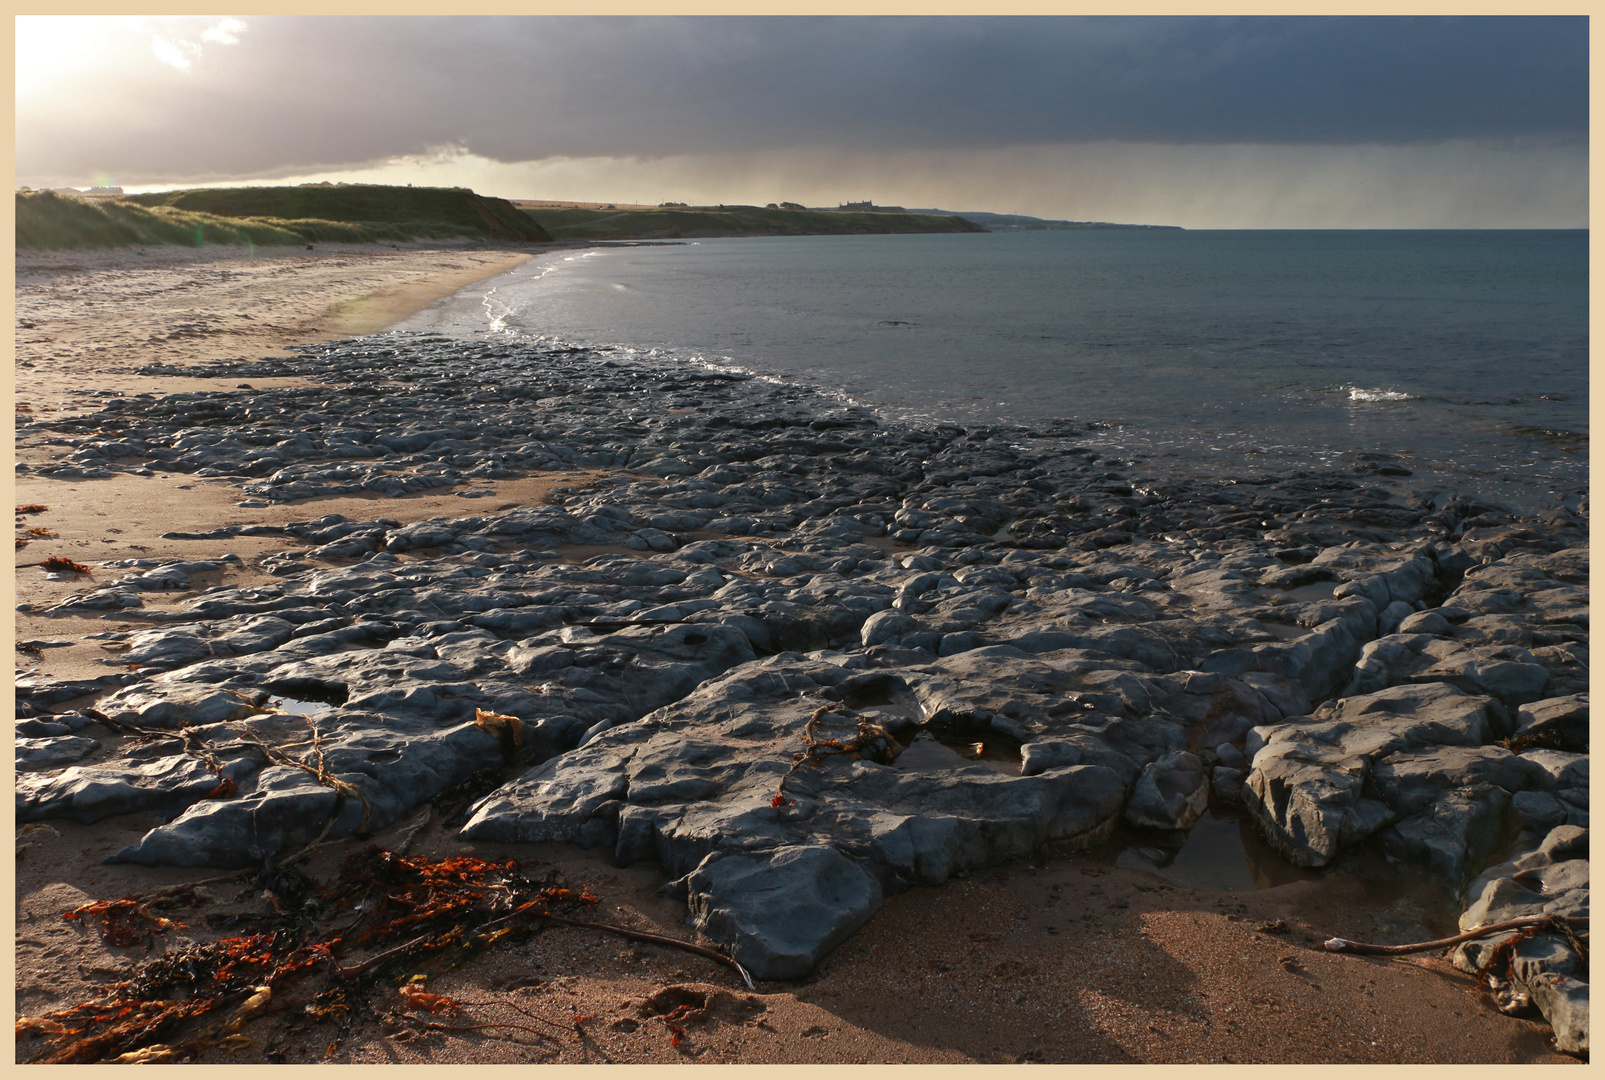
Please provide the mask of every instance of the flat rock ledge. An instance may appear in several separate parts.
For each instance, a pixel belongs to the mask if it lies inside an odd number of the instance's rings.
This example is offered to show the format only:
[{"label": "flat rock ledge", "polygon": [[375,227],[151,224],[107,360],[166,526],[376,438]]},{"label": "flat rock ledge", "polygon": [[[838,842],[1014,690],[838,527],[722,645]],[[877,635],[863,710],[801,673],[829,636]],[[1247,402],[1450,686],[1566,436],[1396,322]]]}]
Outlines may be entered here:
[{"label": "flat rock ledge", "polygon": [[[222,362],[183,373],[224,378],[303,374],[321,385],[113,399],[96,415],[51,424],[69,452],[40,473],[76,482],[96,474],[183,472],[231,485],[262,505],[314,496],[468,485],[466,513],[416,523],[326,515],[285,526],[246,525],[188,534],[195,558],[122,562],[49,611],[144,625],[94,634],[119,672],[73,684],[18,678],[18,821],[151,813],[155,827],[113,859],[147,865],[237,867],[286,856],[317,836],[366,835],[446,792],[471,799],[463,837],[512,843],[558,840],[609,850],[620,864],[656,859],[694,927],[764,979],[800,978],[877,911],[886,895],[1036,852],[1097,844],[1119,823],[1174,833],[1189,828],[1212,799],[1239,803],[1289,862],[1322,868],[1363,843],[1464,890],[1467,926],[1535,909],[1587,919],[1587,521],[1565,507],[1530,516],[1468,497],[1379,486],[1409,470],[1359,454],[1350,470],[1214,480],[1155,474],[1101,454],[1084,424],[901,427],[807,389],[669,361],[416,335],[390,335],[305,349],[293,358]],[[1548,1017],[1563,1048],[1586,1050],[1587,968],[1568,941],[1542,934],[1519,944],[1500,1001]],[[495,503],[495,481],[559,468],[604,474],[539,506]],[[230,538],[265,533],[296,542],[263,562],[270,584],[238,585]],[[151,593],[177,590],[178,611],[149,609]],[[1475,969],[1493,945],[1478,941],[1456,958]]]}]

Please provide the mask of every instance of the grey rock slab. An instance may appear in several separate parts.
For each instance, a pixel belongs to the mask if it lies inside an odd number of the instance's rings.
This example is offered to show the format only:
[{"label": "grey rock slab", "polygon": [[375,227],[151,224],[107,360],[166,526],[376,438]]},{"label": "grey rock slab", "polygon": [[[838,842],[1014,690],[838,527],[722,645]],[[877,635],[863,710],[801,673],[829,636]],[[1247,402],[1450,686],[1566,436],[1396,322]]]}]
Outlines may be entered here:
[{"label": "grey rock slab", "polygon": [[1396,629],[1389,632],[1409,635],[1422,634],[1440,637],[1452,636],[1453,624],[1435,609],[1428,609],[1411,614],[1403,618]]},{"label": "grey rock slab", "polygon": [[84,594],[75,594],[67,596],[59,603],[45,610],[44,614],[51,616],[84,615],[94,612],[143,607],[144,603],[137,590],[120,586],[114,586]]},{"label": "grey rock slab", "polygon": [[846,939],[873,916],[882,904],[882,892],[876,877],[828,845],[796,845],[758,853],[713,853],[687,877],[686,885],[693,924],[702,934],[731,947],[733,957],[758,979],[798,979],[808,974],[822,957]]},{"label": "grey rock slab", "polygon": [[889,609],[870,616],[861,627],[861,644],[867,648],[895,641],[910,633],[916,632],[922,628],[920,623],[900,611]]},{"label": "grey rock slab", "polygon": [[39,738],[72,734],[97,722],[93,718],[77,713],[60,713],[58,714],[45,714],[40,717],[17,720],[15,727],[16,736],[26,738]]},{"label": "grey rock slab", "polygon": [[1468,694],[1446,683],[1394,687],[1376,693],[1333,699],[1305,717],[1257,728],[1258,738],[1250,735],[1249,750],[1255,761],[1274,744],[1286,744],[1272,753],[1280,757],[1295,748],[1309,760],[1343,760],[1360,757],[1369,762],[1389,753],[1439,746],[1481,746],[1507,733],[1508,714],[1492,698]]},{"label": "grey rock slab", "polygon": [[210,686],[187,684],[164,677],[127,687],[103,698],[98,704],[99,710],[114,722],[149,728],[173,728],[208,725],[243,718],[262,710],[238,693]]},{"label": "grey rock slab", "polygon": [[1422,809],[1397,821],[1382,832],[1380,839],[1385,852],[1399,860],[1424,865],[1442,880],[1458,885],[1486,864],[1498,841],[1510,796],[1505,790],[1489,784],[1474,784],[1445,792]]},{"label": "grey rock slab", "polygon": [[629,788],[628,767],[640,746],[656,734],[647,724],[634,724],[601,733],[580,749],[551,759],[493,793],[475,806],[461,832],[464,839],[530,843],[557,840],[576,842],[590,838],[585,829],[594,818],[615,818]]},{"label": "grey rock slab", "polygon": [[1555,784],[1554,776],[1537,763],[1514,754],[1500,745],[1478,747],[1446,746],[1412,752],[1397,752],[1376,763],[1371,773],[1371,782],[1378,794],[1401,815],[1408,816],[1427,806],[1445,791],[1485,783],[1501,788],[1508,793],[1550,790]]},{"label": "grey rock slab", "polygon": [[870,761],[827,755],[818,766],[792,769],[805,724],[824,711],[850,735],[851,720],[818,703],[894,693],[917,673],[867,673],[785,654],[736,669],[677,703],[638,721],[609,728],[585,746],[543,764],[476,805],[462,834],[467,839],[513,841],[565,840],[591,846],[612,845],[621,863],[654,856],[672,873],[685,873],[715,852],[747,852],[776,846],[827,844],[858,859],[883,889],[938,883],[954,872],[1032,853],[1045,842],[1080,842],[1108,827],[1123,805],[1127,781],[1118,773],[1094,764],[1057,767],[1028,776],[1010,776],[957,759],[951,768],[907,771]]},{"label": "grey rock slab", "polygon": [[1588,1052],[1589,984],[1573,977],[1546,973],[1535,978],[1529,984],[1529,992],[1533,1002],[1553,1029],[1556,1048],[1564,1052],[1586,1056]]},{"label": "grey rock slab", "polygon": [[192,577],[197,574],[218,572],[223,568],[220,562],[198,561],[170,563],[137,575],[124,578],[117,583],[117,587],[145,591],[186,590],[190,587]]},{"label": "grey rock slab", "polygon": [[604,700],[617,702],[634,718],[683,698],[699,685],[736,666],[756,659],[750,639],[740,628],[713,623],[698,623],[628,626],[606,635],[570,633],[575,627],[522,640],[506,655],[509,666],[519,675],[532,678],[551,676],[562,671],[565,685],[583,687],[601,695]]},{"label": "grey rock slab", "polygon": [[1210,773],[1210,791],[1214,798],[1229,804],[1241,804],[1243,800],[1243,786],[1245,774],[1243,769],[1217,765]]},{"label": "grey rock slab", "polygon": [[243,655],[270,650],[290,639],[297,624],[269,615],[245,615],[213,623],[196,623],[186,627],[154,629],[130,635],[122,659],[124,663],[171,669],[208,657]]},{"label": "grey rock slab", "polygon": [[1462,932],[1494,923],[1544,913],[1546,901],[1543,896],[1524,887],[1507,876],[1490,880],[1473,902],[1460,916],[1459,925]]},{"label": "grey rock slab", "polygon": [[1542,834],[1567,821],[1567,809],[1555,796],[1543,792],[1525,791],[1513,794],[1510,807],[1518,817],[1523,827]]},{"label": "grey rock slab", "polygon": [[[1245,805],[1262,833],[1283,855],[1301,866],[1327,865],[1341,851],[1392,822],[1399,813],[1377,796],[1373,767],[1391,755],[1448,746],[1479,747],[1496,735],[1497,702],[1442,684],[1402,687],[1330,702],[1305,719],[1256,729],[1260,738],[1245,785]],[[1443,777],[1451,777],[1456,765],[1469,772],[1473,761],[1491,770],[1504,769],[1524,787],[1540,785],[1537,772],[1494,753],[1485,764],[1477,754],[1464,761],[1426,757],[1414,768],[1404,765],[1386,774],[1396,799],[1405,787],[1433,789],[1434,763]],[[1441,849],[1448,840],[1411,839],[1428,826],[1425,820],[1407,829],[1402,850],[1423,854]]]},{"label": "grey rock slab", "polygon": [[1552,861],[1560,861],[1587,856],[1589,848],[1589,836],[1588,829],[1567,825],[1554,828],[1545,837],[1537,850]]},{"label": "grey rock slab", "polygon": [[1327,696],[1342,688],[1349,679],[1366,643],[1375,637],[1376,617],[1374,608],[1364,599],[1350,599],[1338,604],[1327,605],[1321,612],[1321,620],[1305,635],[1297,640],[1253,644],[1242,648],[1216,651],[1202,662],[1204,670],[1237,675],[1258,671],[1296,679],[1312,700]]},{"label": "grey rock slab", "polygon": [[[1046,843],[1076,849],[1111,830],[1125,800],[1126,785],[1114,771],[1097,765],[1070,766],[1027,777],[1005,775],[981,768],[958,769],[944,774],[898,771],[867,761],[839,762],[832,758],[820,776],[794,772],[781,787],[781,792],[816,801],[809,827],[855,855],[863,855],[889,888],[938,883],[954,873],[1029,855]],[[866,818],[882,825],[876,835],[865,835]]]},{"label": "grey rock slab", "polygon": [[1588,695],[1584,693],[1534,701],[1518,709],[1515,737],[1536,742],[1559,750],[1586,753],[1589,745],[1588,720]]},{"label": "grey rock slab", "polygon": [[1024,744],[1021,749],[1021,775],[1032,776],[1049,770],[1084,764],[1103,766],[1112,770],[1128,785],[1136,779],[1141,767],[1129,758],[1090,733],[1072,735],[1066,738],[1042,740]]},{"label": "grey rock slab", "polygon": [[66,818],[88,824],[116,815],[140,811],[174,813],[217,788],[222,776],[238,781],[256,770],[260,761],[247,756],[225,761],[220,775],[196,757],[176,753],[144,761],[124,760],[84,766],[72,766],[58,772],[25,774],[16,779],[16,814],[19,822]]},{"label": "grey rock slab", "polygon": [[327,836],[336,837],[382,828],[477,770],[502,764],[502,753],[496,736],[470,723],[431,733],[376,730],[371,719],[335,714],[325,721],[329,741],[323,755],[324,767],[343,787],[321,784],[307,769],[275,764],[263,769],[254,786],[233,798],[191,801],[176,820],[150,830],[141,840],[117,853],[109,861],[172,866],[233,868],[251,865],[310,840],[329,826]]},{"label": "grey rock slab", "polygon": [[149,832],[139,841],[110,856],[106,862],[156,866],[236,868],[261,864],[289,844],[304,844],[317,836],[340,800],[335,790],[320,783],[300,769],[274,765],[262,770],[252,791],[239,797],[196,802],[174,821]]},{"label": "grey rock slab", "polygon": [[1396,600],[1414,604],[1435,585],[1437,574],[1436,564],[1430,556],[1420,551],[1400,552],[1363,548],[1333,547],[1321,551],[1312,561],[1312,565],[1333,570],[1344,580],[1333,593],[1339,599],[1352,595],[1365,597],[1379,613]]},{"label": "grey rock slab", "polygon": [[1589,860],[1585,858],[1576,858],[1521,870],[1513,874],[1513,880],[1525,887],[1544,894],[1554,895],[1581,888],[1587,888],[1589,881]]},{"label": "grey rock slab", "polygon": [[16,768],[19,772],[52,769],[81,759],[99,748],[100,742],[93,739],[64,734],[53,737],[19,738],[15,739],[15,756]]},{"label": "grey rock slab", "polygon": [[1331,863],[1343,849],[1364,839],[1393,820],[1394,813],[1379,800],[1365,796],[1366,762],[1360,756],[1333,759],[1329,754],[1313,761],[1302,759],[1289,744],[1271,744],[1257,754],[1243,789],[1244,805],[1271,846],[1295,865],[1319,867]]},{"label": "grey rock slab", "polygon": [[1539,766],[1554,777],[1554,790],[1573,788],[1587,789],[1589,781],[1589,755],[1549,749],[1533,749],[1522,752],[1521,757]]},{"label": "grey rock slab", "polygon": [[1137,781],[1125,810],[1126,821],[1138,826],[1163,830],[1184,830],[1190,828],[1207,808],[1210,792],[1208,777],[1201,761],[1191,753],[1177,751],[1163,756],[1145,765]]},{"label": "grey rock slab", "polygon": [[1395,634],[1366,643],[1345,694],[1351,695],[1367,693],[1403,683],[1446,682],[1472,693],[1489,694],[1512,706],[1535,700],[1550,680],[1549,673],[1528,650],[1513,645],[1465,646],[1448,639],[1422,634]]}]

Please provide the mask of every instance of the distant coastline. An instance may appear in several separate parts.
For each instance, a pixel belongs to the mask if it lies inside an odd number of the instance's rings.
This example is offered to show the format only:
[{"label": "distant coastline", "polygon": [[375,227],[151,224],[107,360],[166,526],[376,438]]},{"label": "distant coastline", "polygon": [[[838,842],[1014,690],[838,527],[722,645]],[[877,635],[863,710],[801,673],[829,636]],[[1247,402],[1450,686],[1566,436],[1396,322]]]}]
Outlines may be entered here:
[{"label": "distant coastline", "polygon": [[810,208],[792,203],[772,203],[763,207],[744,205],[691,206],[675,203],[652,206],[522,200],[511,201],[557,240],[648,240],[766,236],[907,234],[912,233],[979,233],[989,231],[984,225],[944,211],[908,211],[898,207],[879,207],[867,202],[834,208]]},{"label": "distant coastline", "polygon": [[694,206],[669,201],[655,206],[485,197],[465,188],[428,188],[322,183],[280,187],[219,187],[127,195],[119,188],[18,190],[16,246],[29,249],[218,244],[253,246],[317,243],[380,243],[454,237],[496,242],[599,241],[652,241],[723,237],[972,233],[1058,230],[1179,229],[1173,226],[1040,219],[1024,215],[879,206],[869,201],[811,208],[794,203]]},{"label": "distant coastline", "polygon": [[1019,214],[1005,214],[977,211],[953,211],[930,209],[916,209],[907,212],[918,214],[951,214],[972,222],[991,232],[1063,230],[1152,230],[1183,231],[1183,227],[1171,225],[1133,224],[1055,219],[1045,219]]},{"label": "distant coastline", "polygon": [[763,207],[740,205],[693,206],[668,202],[657,206],[525,200],[511,200],[555,238],[578,240],[628,240],[764,236],[1040,231],[1053,230],[1181,230],[1178,226],[1039,219],[1025,215],[877,205],[867,201],[829,207],[807,207],[793,203],[771,203]]}]

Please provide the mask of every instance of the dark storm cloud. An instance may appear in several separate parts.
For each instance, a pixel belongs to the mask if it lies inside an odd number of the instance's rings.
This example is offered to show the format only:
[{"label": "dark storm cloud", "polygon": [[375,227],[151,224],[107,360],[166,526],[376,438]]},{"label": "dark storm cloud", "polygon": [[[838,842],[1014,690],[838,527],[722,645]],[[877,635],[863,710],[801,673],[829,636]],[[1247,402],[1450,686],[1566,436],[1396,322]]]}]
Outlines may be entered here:
[{"label": "dark storm cloud", "polygon": [[1086,142],[1379,144],[1518,139],[1581,141],[1587,129],[1587,22],[1580,18],[884,18],[460,19],[389,18],[251,18],[237,45],[206,47],[185,73],[149,61],[98,90],[91,105],[24,107],[18,117],[18,174],[80,175],[108,169],[123,179],[286,174],[454,147],[505,162],[564,156],[637,156],[765,150],[812,145],[876,151]]}]

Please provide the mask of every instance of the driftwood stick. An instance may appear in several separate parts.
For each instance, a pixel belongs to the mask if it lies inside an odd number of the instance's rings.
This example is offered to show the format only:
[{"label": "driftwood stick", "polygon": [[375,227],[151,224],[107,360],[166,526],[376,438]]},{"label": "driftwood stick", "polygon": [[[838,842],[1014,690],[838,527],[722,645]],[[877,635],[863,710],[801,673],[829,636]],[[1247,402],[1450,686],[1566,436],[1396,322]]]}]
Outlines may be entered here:
[{"label": "driftwood stick", "polygon": [[363,974],[382,963],[397,956],[404,954],[431,941],[430,935],[423,935],[370,957],[350,967],[342,967],[334,960],[334,971],[337,978],[348,979]]},{"label": "driftwood stick", "polygon": [[602,923],[571,919],[548,912],[541,912],[544,917],[563,924],[609,932],[634,940],[680,949],[715,961],[736,971],[749,989],[755,989],[755,985],[749,973],[734,959],[720,952],[676,939]]},{"label": "driftwood stick", "polygon": [[532,1034],[539,1038],[552,1041],[556,1041],[555,1037],[550,1034],[525,1025],[513,1023],[490,1022],[468,1025],[446,1025],[431,1021],[423,1021],[423,1027],[427,1030],[449,1032],[469,1032],[495,1028],[508,1028]]},{"label": "driftwood stick", "polygon": [[1532,915],[1490,924],[1454,936],[1418,943],[1399,945],[1381,945],[1355,942],[1335,937],[1324,942],[1325,951],[1362,955],[1403,955],[1445,948],[1495,934],[1528,928],[1547,927],[1557,929],[1571,937],[1570,929],[1565,920],[1552,915]]}]

